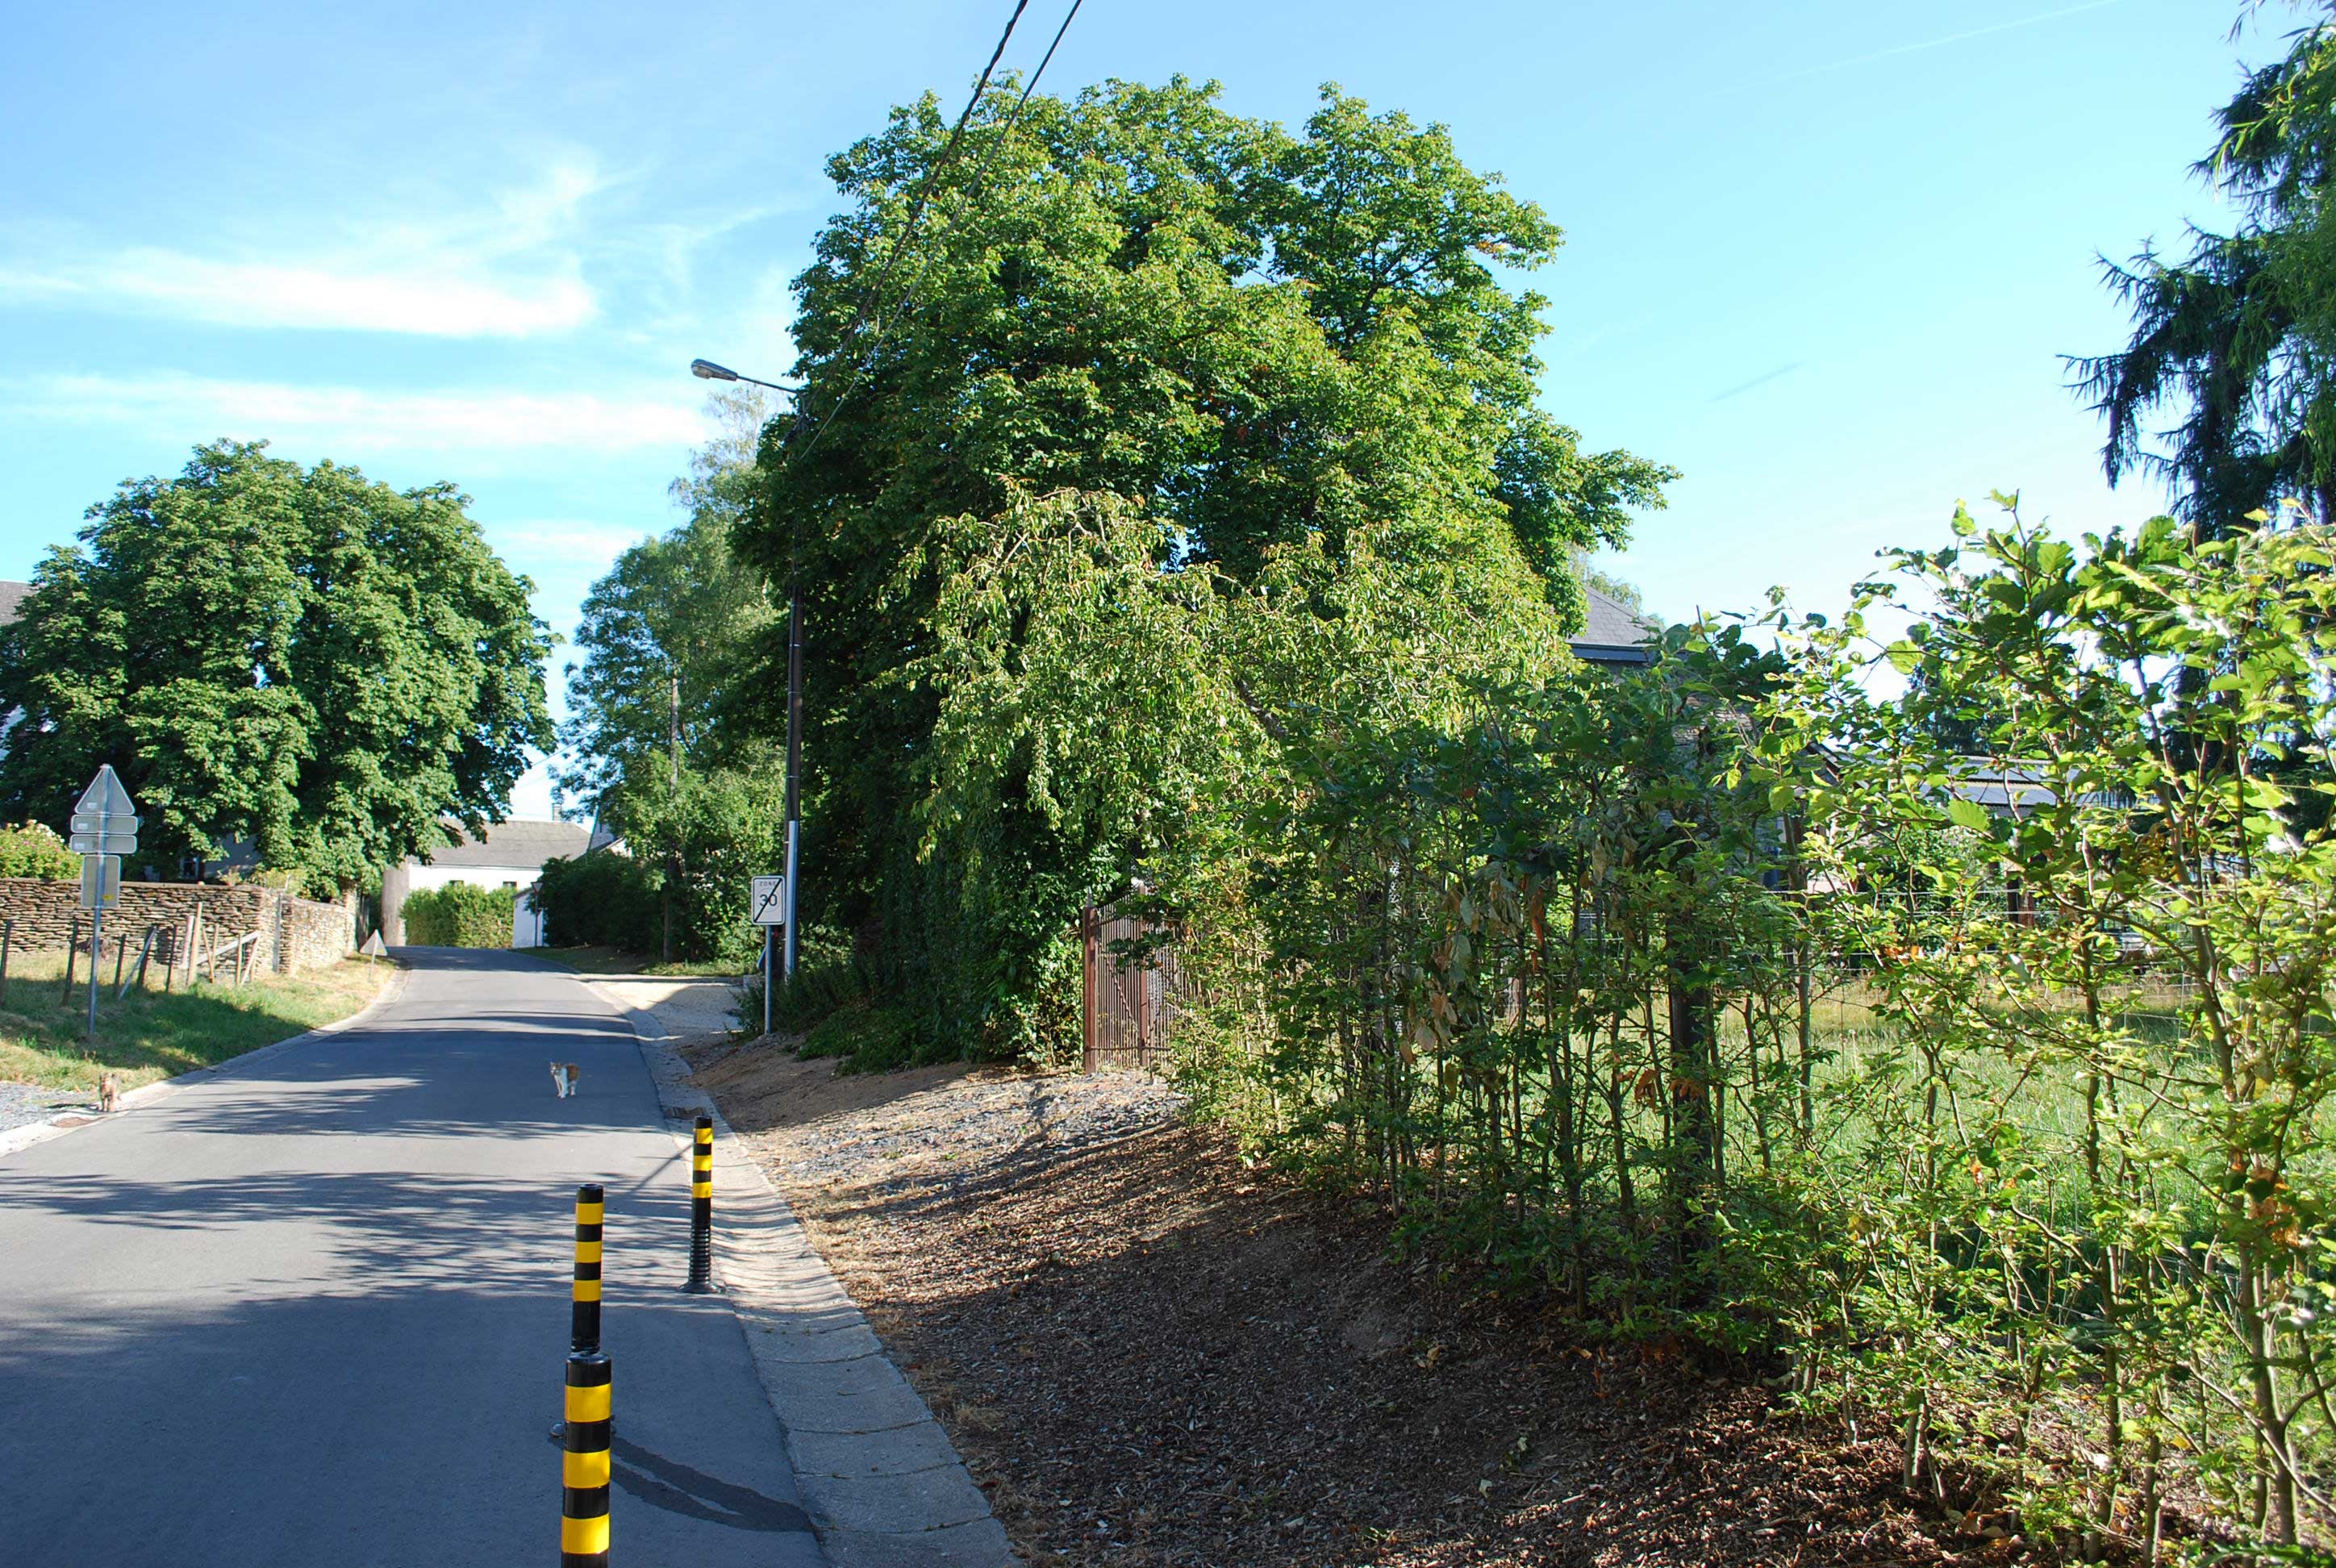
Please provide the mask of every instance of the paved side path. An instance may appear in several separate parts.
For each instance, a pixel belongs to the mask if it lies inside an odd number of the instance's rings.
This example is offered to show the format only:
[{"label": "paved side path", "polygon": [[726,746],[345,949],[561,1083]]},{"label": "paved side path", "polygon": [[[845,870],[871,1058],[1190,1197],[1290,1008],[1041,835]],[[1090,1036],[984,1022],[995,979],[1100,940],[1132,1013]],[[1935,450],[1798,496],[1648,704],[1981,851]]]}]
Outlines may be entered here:
[{"label": "paved side path", "polygon": [[[548,1431],[560,1414],[573,1186],[595,1179],[608,1187],[606,1344],[615,1362],[615,1562],[812,1568],[821,1563],[745,1332],[722,1299],[686,1296],[687,1175],[627,1022],[570,976],[515,954],[418,950],[404,992],[363,1025],[228,1071],[0,1161],[0,1559],[132,1567],[523,1564],[557,1557],[560,1456]],[[581,1096],[553,1099],[547,1061],[579,1063]]]},{"label": "paved side path", "polygon": [[665,1105],[680,1118],[711,1115],[716,1129],[715,1179],[717,1280],[744,1321],[763,1382],[782,1418],[803,1495],[834,1568],[1008,1568],[1016,1562],[1007,1537],[940,1427],[813,1247],[791,1209],[672,1047],[672,1038],[726,1024],[732,998],[725,986],[599,978],[592,984],[631,1016]]}]

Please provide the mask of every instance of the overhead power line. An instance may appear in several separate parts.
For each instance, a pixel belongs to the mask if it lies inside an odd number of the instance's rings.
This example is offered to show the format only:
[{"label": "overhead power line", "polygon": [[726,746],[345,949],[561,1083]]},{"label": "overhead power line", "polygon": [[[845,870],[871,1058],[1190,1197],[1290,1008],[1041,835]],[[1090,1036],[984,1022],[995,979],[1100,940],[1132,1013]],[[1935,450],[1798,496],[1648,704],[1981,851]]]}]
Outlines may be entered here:
[{"label": "overhead power line", "polygon": [[920,183],[912,202],[902,236],[888,255],[872,289],[864,298],[853,328],[855,335],[869,320],[871,301],[881,304],[886,286],[900,255],[911,247],[930,193],[960,144],[969,121],[1029,0],[1018,0],[999,39],[944,148]]},{"label": "overhead power line", "polygon": [[[856,354],[852,375],[792,462],[807,461],[837,415],[858,387],[891,331],[893,320],[884,305],[884,289],[899,259],[911,247],[934,188],[956,152],[1028,1],[1017,1],[997,45],[949,138],[920,185],[900,238],[889,253],[873,287],[864,297],[850,335],[856,339],[873,317],[876,336],[863,351]],[[1048,47],[1026,83],[998,137],[977,170],[971,190],[977,196],[999,151],[1010,138],[1038,83],[1084,2],[1074,0]],[[926,257],[910,286],[920,281],[931,258]]]}]

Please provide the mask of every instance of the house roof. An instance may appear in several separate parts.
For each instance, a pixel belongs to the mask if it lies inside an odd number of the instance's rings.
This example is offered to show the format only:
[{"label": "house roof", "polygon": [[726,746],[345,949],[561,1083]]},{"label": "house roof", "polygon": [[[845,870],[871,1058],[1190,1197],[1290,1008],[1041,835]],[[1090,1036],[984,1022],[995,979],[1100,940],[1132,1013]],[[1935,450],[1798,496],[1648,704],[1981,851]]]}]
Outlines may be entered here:
[{"label": "house roof", "polygon": [[1609,594],[1584,584],[1585,623],[1568,643],[1577,657],[1594,664],[1645,664],[1651,657],[1649,647],[1659,631],[1658,626]]},{"label": "house roof", "polygon": [[32,591],[32,585],[26,582],[9,580],[0,580],[0,627],[9,624],[19,617],[21,601]]},{"label": "house roof", "polygon": [[[2025,811],[2049,808],[2059,803],[2060,792],[2048,764],[2039,761],[1996,759],[1971,755],[1957,761],[1950,787],[1954,794],[1999,815],[2015,815]],[[2093,791],[2075,796],[2078,804],[2122,809],[2133,803]]]},{"label": "house roof", "polygon": [[590,840],[590,829],[584,824],[566,822],[516,819],[491,825],[475,840],[456,824],[445,824],[454,842],[422,856],[425,863],[444,867],[516,867],[539,868],[549,861],[583,854]]}]

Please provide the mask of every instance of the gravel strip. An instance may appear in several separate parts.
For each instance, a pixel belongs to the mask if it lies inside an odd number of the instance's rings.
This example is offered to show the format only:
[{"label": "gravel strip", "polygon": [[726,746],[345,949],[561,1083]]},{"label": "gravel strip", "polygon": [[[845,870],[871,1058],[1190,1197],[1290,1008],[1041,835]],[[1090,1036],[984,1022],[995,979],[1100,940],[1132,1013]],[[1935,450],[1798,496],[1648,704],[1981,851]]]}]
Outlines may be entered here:
[{"label": "gravel strip", "polygon": [[[958,1167],[953,1182],[963,1182],[1007,1160],[1040,1164],[1172,1122],[1184,1107],[1185,1097],[1163,1084],[1129,1075],[1091,1077],[1041,1077],[967,1082],[920,1096],[911,1112],[867,1124],[843,1118],[806,1131],[797,1138],[789,1179],[804,1183],[870,1177],[870,1163],[932,1155]],[[878,1175],[874,1183],[881,1190],[922,1181],[929,1172],[889,1181]]]},{"label": "gravel strip", "polygon": [[12,1082],[0,1082],[0,1133],[47,1121],[60,1111],[75,1110],[96,1114],[97,1105],[95,1097],[70,1090],[52,1089]]}]

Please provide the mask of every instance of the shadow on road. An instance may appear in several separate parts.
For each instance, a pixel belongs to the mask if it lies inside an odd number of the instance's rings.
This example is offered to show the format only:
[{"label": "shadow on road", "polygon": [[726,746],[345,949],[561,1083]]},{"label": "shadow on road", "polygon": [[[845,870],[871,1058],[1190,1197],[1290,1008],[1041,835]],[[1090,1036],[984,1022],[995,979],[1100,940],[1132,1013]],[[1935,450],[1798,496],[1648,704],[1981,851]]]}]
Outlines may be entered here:
[{"label": "shadow on road", "polygon": [[[728,1482],[656,1453],[622,1437],[611,1437],[611,1478],[616,1486],[648,1505],[696,1520],[737,1529],[773,1533],[810,1531],[808,1514],[800,1506]],[[561,1446],[560,1430],[555,1426],[549,1439],[554,1448]]]}]

